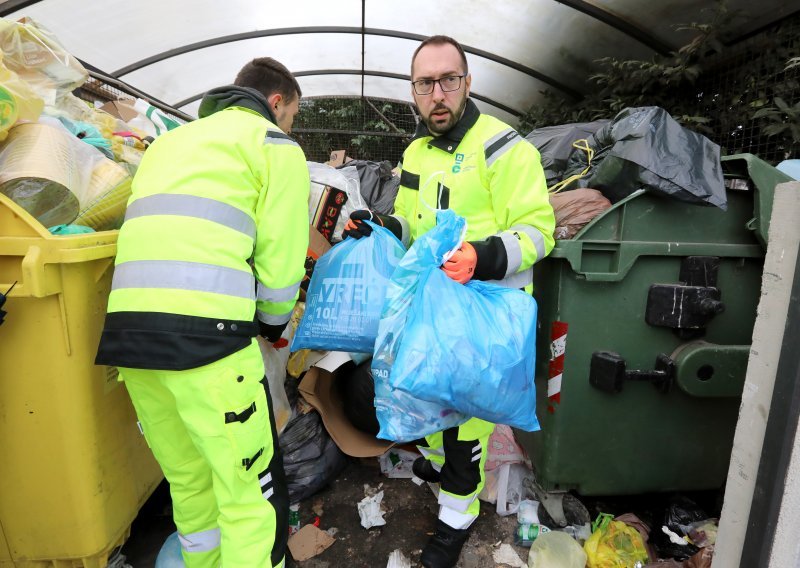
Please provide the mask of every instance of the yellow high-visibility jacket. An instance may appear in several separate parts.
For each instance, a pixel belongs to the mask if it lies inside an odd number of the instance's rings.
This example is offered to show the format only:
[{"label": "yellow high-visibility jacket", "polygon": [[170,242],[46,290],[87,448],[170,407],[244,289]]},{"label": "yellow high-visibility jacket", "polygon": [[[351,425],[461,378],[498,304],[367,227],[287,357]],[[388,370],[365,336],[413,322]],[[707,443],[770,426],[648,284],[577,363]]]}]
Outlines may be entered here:
[{"label": "yellow high-visibility jacket", "polygon": [[463,116],[451,130],[441,136],[432,137],[422,122],[414,139],[404,153],[401,169],[401,180],[393,215],[402,227],[401,240],[407,245],[435,225],[435,209],[451,209],[467,220],[467,240],[474,245],[479,256],[474,278],[494,282],[507,287],[531,289],[533,264],[545,257],[553,249],[555,218],[549,199],[539,153],[536,148],[505,123],[493,117],[481,113],[469,98]]},{"label": "yellow high-visibility jacket", "polygon": [[156,139],[146,152],[134,179],[125,220],[120,233],[106,321],[96,363],[126,367],[181,370],[208,364],[249,345],[252,337],[259,333],[260,324],[281,329],[290,318],[305,271],[304,266],[308,241],[308,203],[310,183],[305,157],[298,144],[275,125],[264,98],[263,103],[229,107],[171,131]]}]

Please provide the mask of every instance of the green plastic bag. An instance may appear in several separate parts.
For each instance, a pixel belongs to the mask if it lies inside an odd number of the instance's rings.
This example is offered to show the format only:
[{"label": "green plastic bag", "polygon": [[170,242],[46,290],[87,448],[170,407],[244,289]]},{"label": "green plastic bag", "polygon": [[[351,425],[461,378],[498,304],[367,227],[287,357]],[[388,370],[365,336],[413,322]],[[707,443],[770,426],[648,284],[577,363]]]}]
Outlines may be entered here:
[{"label": "green plastic bag", "polygon": [[648,562],[648,555],[642,535],[634,528],[620,521],[613,521],[613,515],[601,513],[592,525],[593,533],[583,546],[588,558],[587,568],[634,568],[637,562],[644,564]]}]

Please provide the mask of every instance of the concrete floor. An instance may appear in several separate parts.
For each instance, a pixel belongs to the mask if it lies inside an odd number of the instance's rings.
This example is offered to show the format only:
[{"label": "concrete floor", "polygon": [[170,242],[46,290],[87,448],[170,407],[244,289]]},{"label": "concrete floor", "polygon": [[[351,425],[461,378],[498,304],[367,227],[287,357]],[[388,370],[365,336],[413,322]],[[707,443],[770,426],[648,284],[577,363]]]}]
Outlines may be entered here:
[{"label": "concrete floor", "polygon": [[[418,568],[421,551],[433,530],[438,506],[427,484],[418,486],[409,479],[388,479],[381,474],[377,459],[361,460],[354,459],[330,486],[300,504],[301,525],[311,524],[319,514],[321,530],[335,529],[336,542],[318,556],[301,563],[287,558],[288,568],[384,568],[392,551],[399,549]],[[167,484],[163,482],[145,505],[133,524],[131,536],[122,551],[132,568],[152,568],[163,541],[175,530],[171,515],[171,507]],[[501,517],[496,514],[493,505],[481,502],[481,514],[463,551],[457,568],[492,568],[508,566],[494,563],[493,553],[501,543],[511,544],[523,562],[527,561],[528,549],[513,546],[513,535],[516,528],[516,515]],[[667,506],[669,493],[615,497],[580,498],[593,519],[600,511],[617,515],[633,511],[650,526],[659,526]],[[374,491],[379,487],[385,491],[382,505],[386,526],[366,530],[360,524],[357,505],[365,496],[365,485]],[[721,491],[684,492],[708,513],[708,517],[718,517],[721,504]]]},{"label": "concrete floor", "polygon": [[[301,525],[311,523],[319,512],[321,530],[336,529],[336,542],[318,556],[303,562],[288,561],[286,566],[300,568],[384,568],[392,550],[399,549],[411,560],[414,567],[420,566],[419,556],[433,529],[438,508],[435,498],[426,484],[418,486],[409,479],[389,479],[381,475],[377,460],[354,460],[330,486],[300,505]],[[175,530],[172,522],[168,489],[164,482],[143,508],[133,525],[131,537],[122,549],[132,568],[149,568],[154,566],[156,557],[166,537]],[[497,543],[513,543],[513,534],[516,527],[516,516],[501,517],[496,514],[492,505],[481,503],[481,514],[463,551],[458,568],[483,568],[507,565],[495,564],[492,554]],[[364,485],[376,489],[381,483],[384,491],[383,503],[385,526],[366,530],[360,524],[357,505],[365,496]],[[527,561],[527,548],[514,547],[522,561]]]}]

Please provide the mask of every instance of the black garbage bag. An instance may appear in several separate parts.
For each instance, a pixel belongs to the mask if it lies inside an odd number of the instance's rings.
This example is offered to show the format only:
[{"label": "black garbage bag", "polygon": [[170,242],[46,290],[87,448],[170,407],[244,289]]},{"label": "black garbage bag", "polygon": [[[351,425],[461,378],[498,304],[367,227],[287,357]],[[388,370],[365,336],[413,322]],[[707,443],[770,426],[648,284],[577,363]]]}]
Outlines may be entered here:
[{"label": "black garbage bag", "polygon": [[279,437],[279,444],[283,454],[284,468],[287,481],[290,503],[296,503],[312,495],[326,486],[343,470],[347,463],[347,458],[329,436],[322,423],[320,415],[314,410],[305,414],[301,414],[292,419]]},{"label": "black garbage bag", "polygon": [[374,382],[371,370],[371,358],[356,366],[350,371],[338,373],[336,383],[340,390],[344,413],[354,427],[376,437],[380,429],[374,404],[375,392]]},{"label": "black garbage bag", "polygon": [[567,166],[568,159],[573,149],[573,143],[578,140],[587,139],[601,128],[610,123],[610,119],[584,123],[575,123],[539,128],[532,131],[525,137],[539,150],[541,157],[541,163],[544,170],[546,181],[548,187],[562,180],[564,172]]},{"label": "black garbage bag", "polygon": [[[693,501],[686,496],[676,495],[671,498],[663,518],[662,526],[666,526],[679,536],[684,536],[685,532],[682,528],[692,523],[708,519],[708,515]],[[667,535],[662,532],[659,525],[652,533],[651,540],[660,558],[673,558],[677,560],[686,560],[699,552],[700,548],[691,544],[679,545],[672,543]]]},{"label": "black garbage bag", "polygon": [[[595,151],[588,174],[577,181],[577,186],[598,189],[614,203],[642,188],[691,203],[710,204],[726,210],[727,201],[720,158],[720,147],[704,137],[681,126],[663,109],[656,106],[624,109],[607,125],[589,138],[589,144]],[[587,152],[574,150],[571,154],[563,178],[579,174],[587,167]]]},{"label": "black garbage bag", "polygon": [[400,182],[399,177],[392,175],[392,167],[389,161],[353,160],[337,168],[344,170],[352,167],[356,168],[360,182],[360,193],[369,208],[377,213],[387,215],[392,213]]}]

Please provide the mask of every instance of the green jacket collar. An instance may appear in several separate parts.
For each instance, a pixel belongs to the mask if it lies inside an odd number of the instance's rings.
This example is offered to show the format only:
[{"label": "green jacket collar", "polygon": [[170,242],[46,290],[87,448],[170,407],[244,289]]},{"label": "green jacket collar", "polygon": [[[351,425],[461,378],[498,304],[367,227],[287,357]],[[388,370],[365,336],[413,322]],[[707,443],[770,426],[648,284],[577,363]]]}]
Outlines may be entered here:
[{"label": "green jacket collar", "polygon": [[447,152],[453,154],[468,131],[474,126],[481,114],[479,110],[472,100],[468,98],[465,107],[462,117],[459,120],[450,130],[443,134],[438,136],[432,135],[424,122],[420,121],[418,125],[413,139],[416,139],[429,136],[433,136],[428,142],[428,144]]},{"label": "green jacket collar", "polygon": [[266,97],[254,88],[231,85],[209,90],[204,96],[199,108],[198,117],[202,118],[231,107],[241,107],[256,112],[277,125],[276,119],[269,106]]}]

